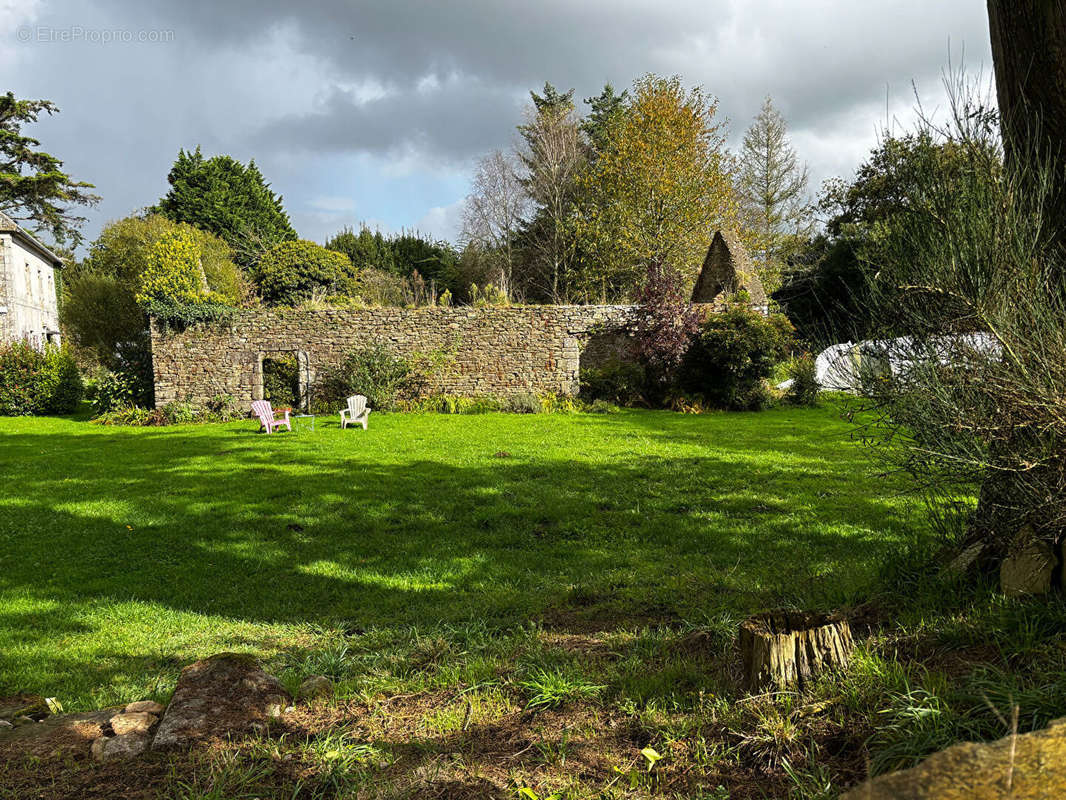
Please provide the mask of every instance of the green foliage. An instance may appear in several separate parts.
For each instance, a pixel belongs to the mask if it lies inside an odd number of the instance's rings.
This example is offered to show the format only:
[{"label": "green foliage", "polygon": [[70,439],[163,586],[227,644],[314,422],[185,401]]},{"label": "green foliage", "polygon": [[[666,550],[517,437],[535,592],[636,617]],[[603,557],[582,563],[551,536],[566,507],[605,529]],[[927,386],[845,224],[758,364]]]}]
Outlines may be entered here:
[{"label": "green foliage", "polygon": [[107,390],[112,399],[106,405],[103,399],[98,403],[94,402],[95,413],[92,421],[96,424],[108,426],[144,427],[227,422],[248,417],[247,410],[240,407],[231,395],[217,395],[202,406],[182,401],[174,401],[159,408],[151,408],[151,399],[146,403],[139,402],[135,391],[123,390],[122,375],[111,376],[113,384]]},{"label": "green foliage", "polygon": [[594,154],[604,149],[609,143],[612,127],[624,112],[629,98],[628,90],[624,90],[618,95],[610,83],[606,83],[600,95],[584,99],[590,107],[589,113],[581,123],[581,130],[585,134]]},{"label": "green foliage", "polygon": [[580,195],[575,218],[579,249],[585,254],[576,282],[586,298],[633,298],[643,285],[649,264],[681,276],[690,290],[716,228],[736,224],[737,205],[724,150],[724,127],[717,117],[718,101],[700,88],[686,90],[679,79],[647,75],[634,82],[631,99],[609,128],[610,136],[590,167],[578,180]]},{"label": "green foliage", "polygon": [[525,414],[533,414],[540,413],[544,410],[542,406],[542,401],[535,393],[528,392],[510,395],[505,398],[505,410],[512,413]]},{"label": "green foliage", "polygon": [[95,206],[100,198],[86,190],[94,188],[92,184],[73,180],[62,168],[62,160],[39,149],[41,141],[21,133],[23,124],[35,123],[42,112],[50,116],[58,112],[58,108],[49,100],[19,100],[9,91],[0,96],[0,210],[36,232],[47,232],[58,244],[69,243],[75,247],[83,241],[79,229],[86,219],[74,213],[72,206]]},{"label": "green foliage", "polygon": [[325,248],[346,254],[360,277],[360,297],[370,305],[424,305],[430,303],[434,292],[439,294],[456,288],[458,253],[448,242],[432,240],[416,231],[405,231],[388,237],[363,225],[357,234],[348,226],[326,241]]},{"label": "green foliage", "polygon": [[597,414],[613,414],[617,413],[621,410],[619,406],[602,399],[595,399],[587,408],[588,413]]},{"label": "green foliage", "polygon": [[768,317],[741,307],[734,307],[724,312],[709,316],[685,357],[681,377],[682,386],[687,390],[700,393],[714,406],[736,410],[758,410],[770,404],[770,397],[765,381],[772,373],[775,364],[786,356],[793,328],[782,315]]},{"label": "green foliage", "polygon": [[315,407],[330,411],[343,407],[347,397],[358,393],[367,397],[368,406],[376,411],[391,411],[399,408],[401,401],[415,396],[426,378],[414,360],[396,355],[379,342],[351,351],[339,365],[326,371],[315,387],[313,393]]},{"label": "green foliage", "polygon": [[91,245],[89,255],[76,272],[93,274],[114,278],[134,292],[138,289],[145,269],[162,240],[179,238],[190,241],[195,248],[207,287],[223,301],[232,304],[238,303],[247,291],[241,271],[233,261],[233,251],[223,240],[190,224],[176,223],[159,214],[150,214],[146,216],[131,216],[109,223]]},{"label": "green foliage", "polygon": [[433,282],[438,293],[448,289],[458,289],[456,270],[459,255],[451,245],[444,241],[432,240],[416,231],[402,231],[390,238],[388,243],[391,252],[394,270],[410,279],[417,273],[427,283]]},{"label": "green foliage", "polygon": [[263,381],[264,399],[269,400],[276,407],[301,408],[301,401],[299,367],[296,355],[281,356],[277,355],[270,358],[263,358]]},{"label": "green foliage", "polygon": [[818,401],[819,384],[817,380],[816,365],[815,359],[809,355],[804,355],[795,359],[789,366],[789,378],[793,381],[786,393],[786,400],[793,405],[808,406],[816,405]]},{"label": "green foliage", "polygon": [[768,96],[752,125],[745,134],[738,160],[738,190],[745,219],[755,236],[754,249],[759,277],[769,292],[780,284],[780,271],[783,258],[808,236],[814,222],[808,191],[808,169],[800,164],[788,137],[786,122]]},{"label": "green foliage", "polygon": [[95,416],[100,416],[112,411],[146,405],[143,388],[140,384],[139,376],[135,373],[121,371],[107,373],[97,380],[93,389],[92,406]]},{"label": "green foliage", "polygon": [[820,346],[865,339],[873,332],[876,311],[873,305],[869,283],[873,273],[860,261],[858,249],[862,244],[862,239],[849,236],[832,239],[821,234],[798,250],[784,276],[782,286],[772,295],[804,340]]},{"label": "green foliage", "polygon": [[62,327],[68,341],[78,348],[82,355],[107,368],[114,368],[121,349],[144,338],[146,334],[145,311],[136,301],[129,285],[117,277],[88,270],[78,270],[64,284],[64,299],[60,313]]},{"label": "green foliage", "polygon": [[468,286],[468,299],[470,304],[477,307],[506,306],[510,304],[507,293],[493,283],[489,282],[483,286],[479,286],[475,283]]},{"label": "green foliage", "polygon": [[[88,257],[67,276],[61,312],[61,321],[70,341],[108,370],[128,368],[129,351],[147,348],[148,314],[166,324],[181,325],[220,318],[228,313],[222,308],[239,303],[247,291],[244,277],[232,259],[232,251],[222,240],[190,225],[175,223],[158,214],[145,217],[128,217],[108,224],[91,247]],[[139,305],[135,296],[142,291],[146,269],[159,270],[163,265],[158,262],[163,242],[180,242],[183,247],[197,254],[198,264],[192,265],[202,291],[205,279],[208,291],[190,303],[160,296]],[[150,360],[138,359],[149,371]]]},{"label": "green foliage", "polygon": [[[839,179],[827,182],[820,199],[821,212],[828,217],[826,232],[798,251],[780,289],[773,295],[803,337],[820,345],[879,336],[900,336],[912,333],[895,312],[900,299],[889,293],[889,280],[871,284],[884,266],[891,264],[898,284],[919,282],[906,277],[910,263],[919,264],[928,254],[916,240],[894,233],[913,226],[935,200],[927,191],[934,185],[941,200],[957,192],[988,199],[1003,176],[1002,157],[995,142],[942,134],[928,125],[911,134],[893,135],[886,133],[849,183]],[[967,126],[988,125],[987,114],[980,109],[970,109],[975,112]],[[954,220],[961,220],[960,208],[955,209]]]},{"label": "green foliage", "polygon": [[350,260],[343,254],[323,247],[311,241],[302,240],[281,242],[264,255],[255,268],[255,276],[263,301],[275,305],[294,305],[315,295],[354,294],[358,287],[355,271]]},{"label": "green foliage", "polygon": [[580,375],[580,395],[583,399],[591,401],[600,401],[623,406],[643,405],[646,385],[644,369],[640,364],[633,361],[615,359],[600,367],[582,369]]},{"label": "green foliage", "polygon": [[83,384],[74,359],[68,350],[48,345],[42,352],[23,342],[0,345],[0,415],[7,416],[55,414],[71,413],[75,410],[83,395]]},{"label": "green foliage", "polygon": [[164,330],[174,329],[181,330],[191,325],[203,323],[223,324],[231,322],[237,314],[237,309],[226,304],[214,302],[183,303],[164,299],[147,301],[143,306],[144,310]]},{"label": "green foliage", "polygon": [[139,286],[135,298],[140,305],[152,301],[167,301],[180,304],[193,304],[201,300],[207,292],[206,280],[201,267],[199,247],[191,235],[185,232],[175,232],[161,237],[148,248],[145,266],[139,277]]},{"label": "green foliage", "polygon": [[217,236],[228,244],[237,254],[237,262],[249,268],[266,252],[280,242],[293,240],[297,237],[284,210],[281,196],[276,196],[253,161],[246,166],[229,156],[223,155],[205,159],[198,146],[195,151],[181,150],[168,176],[170,190],[158,203],[158,211],[175,222],[187,223]]},{"label": "green foliage", "polygon": [[354,268],[359,271],[373,269],[388,273],[398,273],[389,241],[380,231],[372,231],[363,224],[357,234],[351,227],[347,226],[326,241],[325,245],[327,249],[342,253],[348,256]]},{"label": "green foliage", "polygon": [[[996,117],[964,84],[953,87],[953,114],[948,125],[919,121],[918,131],[885,152],[906,154],[906,179],[889,199],[898,202],[907,212],[878,217],[877,249],[869,257],[879,270],[872,289],[880,339],[898,330],[909,335],[906,345],[886,354],[902,366],[875,384],[872,402],[879,410],[878,424],[864,432],[872,441],[893,443],[876,449],[895,467],[913,475],[913,486],[952,538],[961,531],[987,540],[999,556],[1007,552],[1020,528],[1031,524],[1035,535],[1056,547],[1066,524],[1066,422],[1061,413],[1066,375],[1066,286],[1062,242],[1063,220],[1044,218],[1050,199],[1060,192],[1062,177],[1054,165],[1035,155],[1004,166]],[[978,483],[982,486],[977,509],[956,500]]]}]

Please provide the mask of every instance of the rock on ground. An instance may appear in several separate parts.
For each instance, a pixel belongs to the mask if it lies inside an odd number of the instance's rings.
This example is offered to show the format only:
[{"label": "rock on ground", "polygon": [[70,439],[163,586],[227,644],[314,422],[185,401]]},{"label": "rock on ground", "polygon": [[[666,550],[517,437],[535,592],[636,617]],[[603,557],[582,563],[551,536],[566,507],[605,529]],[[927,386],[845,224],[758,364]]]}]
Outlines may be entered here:
[{"label": "rock on ground", "polygon": [[124,709],[125,713],[148,713],[156,716],[160,716],[166,708],[162,705],[153,701],[144,700],[130,703]]},{"label": "rock on ground", "polygon": [[110,737],[101,737],[95,740],[91,747],[91,754],[94,760],[104,762],[134,758],[147,750],[150,736],[145,732],[130,732]]},{"label": "rock on ground", "polygon": [[182,671],[172,699],[157,729],[152,748],[157,750],[184,746],[195,740],[250,730],[267,719],[279,716],[291,702],[292,698],[277,679],[263,671],[255,659],[247,655],[224,653],[191,664]]},{"label": "rock on ground", "polygon": [[115,734],[119,736],[131,733],[137,733],[146,734],[158,720],[157,716],[144,712],[123,712],[111,718],[111,727]]},{"label": "rock on ground", "polygon": [[1001,563],[1000,576],[1001,591],[1007,595],[1038,595],[1047,594],[1051,587],[1051,578],[1057,562],[1051,546],[1043,541],[1031,540],[1013,550]]},{"label": "rock on ground", "polygon": [[303,700],[309,700],[321,697],[330,697],[333,693],[333,687],[331,682],[327,677],[320,675],[316,675],[307,678],[300,684],[297,690],[297,698]]},{"label": "rock on ground", "polygon": [[872,779],[844,794],[840,800],[1008,800],[1049,800],[1066,797],[1066,717],[1052,722],[1046,729],[986,743],[960,743],[932,755],[916,767]]},{"label": "rock on ground", "polygon": [[6,758],[18,755],[44,759],[68,755],[82,756],[88,751],[90,742],[103,736],[111,719],[116,713],[116,709],[51,716],[39,722],[31,722],[11,728],[0,728],[0,763]]}]

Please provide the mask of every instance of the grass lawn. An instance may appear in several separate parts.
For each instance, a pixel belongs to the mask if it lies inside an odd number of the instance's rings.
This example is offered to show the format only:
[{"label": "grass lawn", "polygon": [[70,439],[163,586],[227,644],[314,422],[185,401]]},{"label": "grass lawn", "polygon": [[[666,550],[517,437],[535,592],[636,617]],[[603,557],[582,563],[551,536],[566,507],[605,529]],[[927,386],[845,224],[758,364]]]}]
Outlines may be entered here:
[{"label": "grass lawn", "polygon": [[[223,650],[252,652],[293,688],[307,675],[326,674],[336,683],[334,699],[298,707],[277,733],[176,756],[149,755],[130,772],[85,762],[0,762],[0,797],[258,798],[515,797],[526,787],[545,797],[830,798],[868,773],[908,765],[957,739],[999,737],[1015,703],[1023,731],[1066,713],[1066,608],[1061,602],[1005,600],[979,580],[946,581],[910,553],[934,538],[921,510],[903,501],[897,479],[878,473],[836,408],[691,416],[666,412],[517,416],[374,415],[366,433],[319,417],[317,430],[258,436],[255,423],[161,428],[108,428],[73,419],[0,419],[0,697],[20,691],[56,697],[71,711],[148,698],[166,701],[183,664]],[[739,681],[733,639],[740,617],[780,604],[813,609],[851,608],[859,647],[847,672],[801,693],[748,696]],[[647,746],[663,757],[652,766],[640,752]]]},{"label": "grass lawn", "polygon": [[882,477],[876,476],[836,413],[823,409],[695,416],[637,410],[611,415],[375,415],[370,431],[346,430],[320,418],[316,430],[261,437],[252,423],[164,428],[109,428],[61,419],[0,419],[0,554],[0,691],[20,689],[59,697],[69,710],[167,692],[181,663],[221,650],[251,650],[268,655],[296,641],[312,626],[433,626],[474,621],[500,627],[535,618],[576,631],[652,622],[697,622],[724,611],[743,613],[786,602],[811,607],[841,604],[866,587],[878,563],[921,529]]}]

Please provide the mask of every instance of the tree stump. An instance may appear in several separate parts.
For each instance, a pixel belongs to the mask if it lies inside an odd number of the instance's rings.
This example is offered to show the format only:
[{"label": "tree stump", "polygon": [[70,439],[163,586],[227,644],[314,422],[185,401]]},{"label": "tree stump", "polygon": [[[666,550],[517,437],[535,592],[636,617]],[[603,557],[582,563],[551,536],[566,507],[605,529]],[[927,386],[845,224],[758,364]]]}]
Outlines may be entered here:
[{"label": "tree stump", "polygon": [[846,619],[839,615],[784,611],[772,611],[752,617],[741,624],[739,638],[745,677],[750,690],[769,688],[802,688],[821,672],[846,666],[854,645],[849,625]]}]

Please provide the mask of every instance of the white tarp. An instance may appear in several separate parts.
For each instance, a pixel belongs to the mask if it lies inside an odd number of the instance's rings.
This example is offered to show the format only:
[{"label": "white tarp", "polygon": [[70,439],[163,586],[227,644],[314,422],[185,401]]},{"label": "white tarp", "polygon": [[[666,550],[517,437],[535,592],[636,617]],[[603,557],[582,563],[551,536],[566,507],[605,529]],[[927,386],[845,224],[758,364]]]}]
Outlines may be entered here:
[{"label": "white tarp", "polygon": [[976,333],[956,336],[944,336],[931,339],[916,340],[909,337],[886,340],[873,340],[832,345],[821,352],[816,359],[816,377],[821,390],[857,392],[861,389],[862,375],[880,374],[901,377],[914,365],[935,359],[942,364],[965,365],[968,356],[977,353],[993,355],[999,352],[999,344],[988,334]]}]

